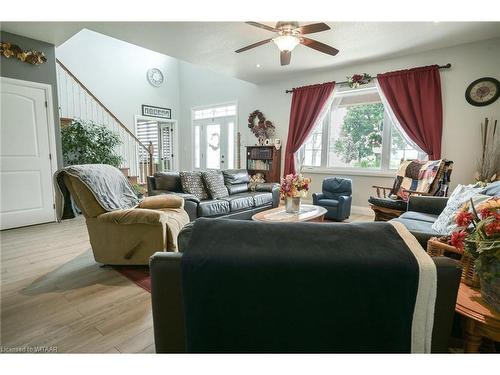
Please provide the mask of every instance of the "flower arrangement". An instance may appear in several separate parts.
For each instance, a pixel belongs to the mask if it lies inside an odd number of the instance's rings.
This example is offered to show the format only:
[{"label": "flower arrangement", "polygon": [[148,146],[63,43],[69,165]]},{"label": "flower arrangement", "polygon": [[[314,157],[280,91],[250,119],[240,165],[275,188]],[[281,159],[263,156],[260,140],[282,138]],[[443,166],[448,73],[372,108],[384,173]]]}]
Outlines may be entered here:
[{"label": "flower arrangement", "polygon": [[40,51],[33,50],[29,50],[23,51],[18,45],[7,42],[2,41],[0,44],[0,54],[6,58],[14,57],[21,61],[34,65],[38,65],[42,64],[47,61],[47,59],[44,53]]},{"label": "flower arrangement", "polygon": [[282,198],[305,198],[307,195],[310,186],[311,180],[310,178],[306,178],[299,174],[290,174],[281,179],[280,189],[280,193]]},{"label": "flower arrangement", "polygon": [[458,226],[457,230],[452,233],[448,243],[457,248],[465,251],[475,259],[475,268],[481,282],[481,290],[484,299],[500,310],[500,197],[494,197],[479,205],[476,209],[471,199],[470,203],[465,204],[455,216],[455,222]]},{"label": "flower arrangement", "polygon": [[356,88],[361,85],[363,85],[369,83],[372,79],[372,77],[366,73],[362,73],[364,74],[355,74],[352,76],[345,77],[347,78],[347,84],[352,88]]}]

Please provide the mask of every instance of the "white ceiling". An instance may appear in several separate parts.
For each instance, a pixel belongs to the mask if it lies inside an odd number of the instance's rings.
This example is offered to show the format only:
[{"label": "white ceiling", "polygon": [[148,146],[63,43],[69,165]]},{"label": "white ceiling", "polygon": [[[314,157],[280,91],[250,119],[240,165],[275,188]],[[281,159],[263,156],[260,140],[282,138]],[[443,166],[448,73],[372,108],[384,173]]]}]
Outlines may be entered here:
[{"label": "white ceiling", "polygon": [[[4,22],[1,26],[2,30],[45,41],[59,46],[83,28],[98,32],[183,60],[206,67],[214,71],[256,83],[279,79],[308,70],[325,69],[343,65],[446,47],[481,40],[500,37],[500,22],[402,22],[398,23],[382,22],[326,22],[332,29],[324,32],[307,35],[312,38],[331,45],[340,50],[339,54],[333,57],[300,45],[293,51],[291,65],[282,67],[279,63],[279,52],[276,46],[272,43],[239,54],[233,53],[236,49],[273,36],[271,32],[251,26],[241,22]],[[301,26],[311,22],[300,22]],[[273,21],[265,24],[274,25]]]}]

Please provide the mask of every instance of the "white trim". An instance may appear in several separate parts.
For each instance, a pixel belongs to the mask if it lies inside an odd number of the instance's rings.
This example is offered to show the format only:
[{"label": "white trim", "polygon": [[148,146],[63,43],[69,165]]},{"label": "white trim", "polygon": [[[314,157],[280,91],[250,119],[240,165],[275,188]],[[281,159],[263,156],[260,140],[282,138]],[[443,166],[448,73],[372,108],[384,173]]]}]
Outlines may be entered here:
[{"label": "white trim", "polygon": [[314,167],[303,166],[301,172],[305,174],[323,174],[328,175],[333,174],[345,176],[355,176],[378,177],[386,177],[395,178],[396,172],[397,174],[397,169],[391,170],[385,170],[365,169],[361,168],[357,169],[330,168]]},{"label": "white trim", "polygon": [[[234,164],[234,168],[236,168],[237,153],[241,151],[236,148],[236,138],[239,131],[240,133],[239,124],[239,105],[238,100],[234,100],[230,101],[213,104],[197,106],[191,107],[190,111],[191,117],[190,121],[191,125],[190,133],[191,133],[190,139],[191,159],[191,163],[190,170],[198,170],[202,168],[194,168],[194,162],[195,158],[194,135],[195,121],[201,121],[206,119],[202,119],[196,120],[194,118],[194,112],[198,110],[205,109],[227,106],[231,105],[235,105],[235,113],[234,117],[235,121],[234,134],[234,149],[233,147],[234,153],[233,158]],[[234,116],[220,116],[219,118],[225,118],[232,117]],[[201,143],[201,137],[200,140]]]},{"label": "white trim", "polygon": [[[58,158],[56,146],[54,115],[53,107],[52,86],[51,84],[42,83],[30,81],[16,79],[5,77],[0,77],[0,82],[7,83],[27,87],[38,88],[44,90],[47,103],[46,109],[48,133],[48,140],[51,157],[49,161],[51,171],[50,182],[54,174],[58,169]],[[55,190],[53,184],[51,183],[52,201],[54,221],[57,221],[56,211],[54,206],[55,204]]]},{"label": "white trim", "polygon": [[431,258],[421,246],[417,240],[401,222],[389,221],[393,226],[411,251],[417,261],[419,269],[418,286],[412,322],[412,328],[411,353],[431,353],[432,336],[437,288],[437,272],[435,264]]},{"label": "white trim", "polygon": [[173,151],[174,157],[174,164],[173,162],[174,171],[179,171],[179,162],[180,158],[178,133],[179,135],[178,126],[178,121],[174,119],[167,119],[159,117],[154,117],[139,115],[134,115],[134,134],[137,138],[137,120],[149,120],[166,123],[170,123],[173,125],[174,135]]}]

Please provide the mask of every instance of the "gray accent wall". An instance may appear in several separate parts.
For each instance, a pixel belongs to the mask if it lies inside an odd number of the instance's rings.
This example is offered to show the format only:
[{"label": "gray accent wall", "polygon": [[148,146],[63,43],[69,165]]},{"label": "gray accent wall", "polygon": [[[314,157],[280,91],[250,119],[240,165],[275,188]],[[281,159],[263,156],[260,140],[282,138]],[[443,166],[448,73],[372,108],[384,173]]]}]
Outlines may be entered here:
[{"label": "gray accent wall", "polygon": [[56,67],[55,46],[51,44],[37,40],[2,31],[0,33],[1,41],[13,43],[17,45],[24,50],[28,50],[33,49],[44,52],[47,59],[45,63],[37,66],[22,62],[13,57],[8,59],[4,57],[0,57],[0,76],[5,77],[22,80],[48,84],[52,85],[52,93],[55,133],[58,166],[62,167],[62,154],[60,128]]}]

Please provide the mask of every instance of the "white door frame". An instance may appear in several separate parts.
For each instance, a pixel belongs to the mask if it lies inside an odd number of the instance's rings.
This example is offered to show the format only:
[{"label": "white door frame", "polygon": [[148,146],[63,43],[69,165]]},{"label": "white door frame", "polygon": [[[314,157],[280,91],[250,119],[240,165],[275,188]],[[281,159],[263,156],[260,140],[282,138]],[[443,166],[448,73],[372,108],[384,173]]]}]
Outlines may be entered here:
[{"label": "white door frame", "polygon": [[239,125],[238,121],[239,117],[239,105],[238,100],[231,100],[233,101],[222,102],[208,105],[204,105],[191,107],[191,127],[190,131],[191,159],[191,165],[190,169],[195,170],[194,164],[195,156],[194,138],[195,128],[195,123],[194,114],[196,110],[206,109],[211,108],[231,105],[235,105],[236,109],[234,117],[235,117],[234,138],[233,156],[234,168],[236,168],[237,153],[239,152],[236,146],[236,138],[239,131]]},{"label": "white door frame", "polygon": [[[0,77],[0,84],[6,83],[21,86],[41,89],[45,91],[46,99],[46,109],[48,129],[48,139],[50,154],[46,156],[49,157],[49,162],[52,176],[51,174],[50,178],[53,182],[53,175],[58,169],[58,158],[56,146],[54,115],[53,106],[52,85],[44,83],[16,79],[5,77]],[[50,187],[52,194],[53,216],[55,221],[57,220],[55,206],[55,190],[52,182]]]},{"label": "white door frame", "polygon": [[178,150],[179,150],[178,145],[179,140],[178,139],[178,121],[174,119],[167,119],[159,117],[154,117],[139,115],[134,115],[134,135],[137,136],[137,120],[149,120],[154,121],[171,123],[173,127],[173,134],[174,138],[173,147],[174,161],[173,166],[175,171],[179,171],[179,158],[180,156]]}]

